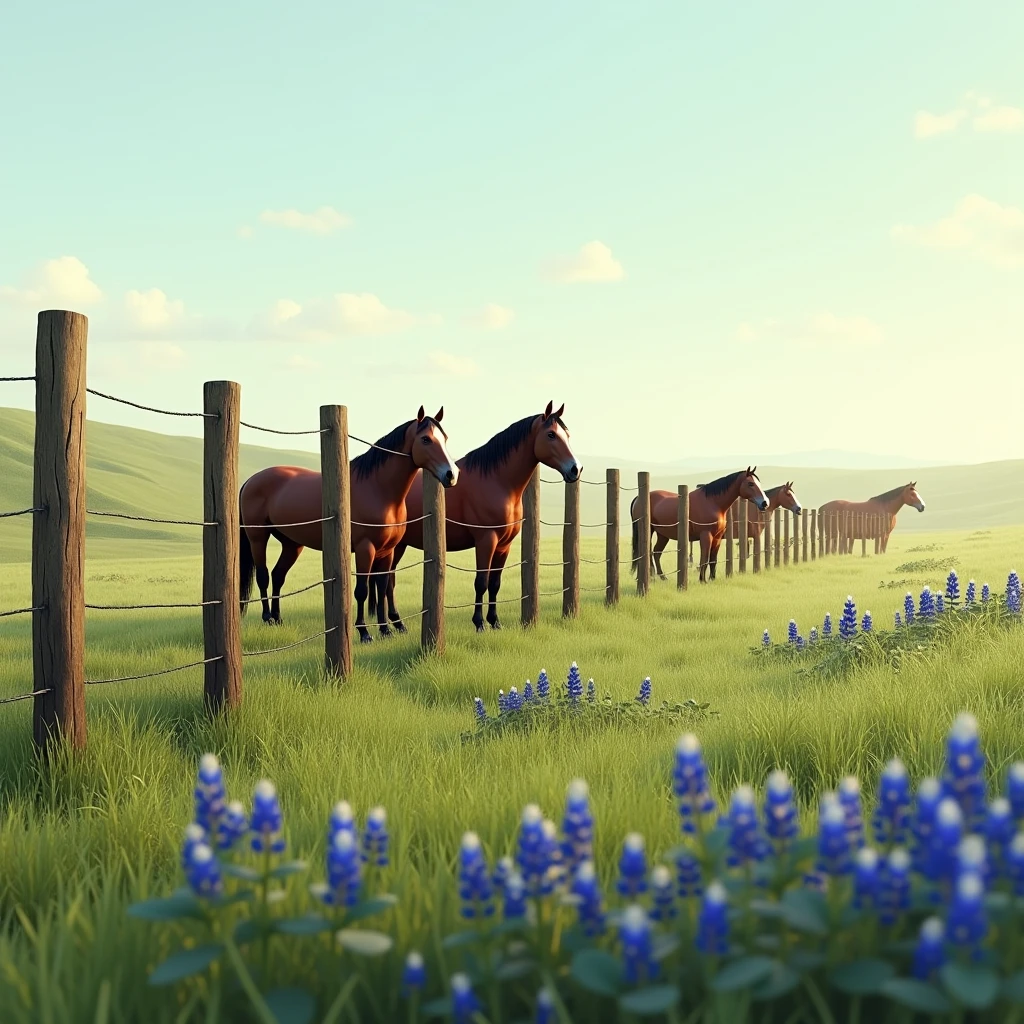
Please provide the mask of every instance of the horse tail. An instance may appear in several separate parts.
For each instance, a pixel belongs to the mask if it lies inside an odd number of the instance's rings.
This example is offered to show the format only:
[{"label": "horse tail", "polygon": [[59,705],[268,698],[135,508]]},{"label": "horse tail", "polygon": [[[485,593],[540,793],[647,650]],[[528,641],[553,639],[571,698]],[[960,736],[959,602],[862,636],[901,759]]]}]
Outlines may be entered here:
[{"label": "horse tail", "polygon": [[246,613],[254,579],[255,565],[251,547],[246,531],[242,528],[240,535],[240,614],[244,617]]},{"label": "horse tail", "polygon": [[638,498],[634,498],[630,505],[630,513],[632,522],[631,567],[631,575],[637,575],[638,571],[639,545],[639,521],[635,516],[635,506]]}]

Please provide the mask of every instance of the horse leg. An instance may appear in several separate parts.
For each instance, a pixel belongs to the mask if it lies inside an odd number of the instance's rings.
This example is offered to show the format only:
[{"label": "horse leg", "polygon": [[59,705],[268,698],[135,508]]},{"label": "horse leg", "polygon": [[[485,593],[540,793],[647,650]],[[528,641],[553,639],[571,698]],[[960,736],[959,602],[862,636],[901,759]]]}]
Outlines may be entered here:
[{"label": "horse leg", "polygon": [[280,612],[280,596],[287,574],[294,565],[304,548],[285,538],[281,538],[282,551],[271,575],[272,589],[271,593],[270,620],[278,624],[282,624],[282,618]]},{"label": "horse leg", "polygon": [[509,549],[502,550],[498,549],[492,557],[488,579],[488,609],[486,620],[492,629],[497,630],[501,629],[497,608],[497,595],[500,589],[502,572],[507,560]]},{"label": "horse leg", "polygon": [[700,566],[699,579],[700,583],[706,583],[706,571],[709,563],[709,559],[711,544],[711,533],[705,530],[700,537]]},{"label": "horse leg", "polygon": [[661,555],[667,546],[668,542],[668,537],[658,534],[656,542],[652,551],[652,556],[656,564],[656,571],[661,580],[667,580],[667,577],[663,571],[661,563]]},{"label": "horse leg", "polygon": [[484,631],[484,620],[482,608],[484,594],[488,587],[491,566],[495,551],[497,542],[496,534],[492,531],[488,531],[476,537],[476,573],[474,579],[475,603],[472,621],[478,633]]},{"label": "horse leg", "polygon": [[259,590],[262,608],[262,620],[266,623],[272,623],[270,602],[268,596],[268,592],[270,584],[270,573],[267,563],[267,549],[270,533],[265,530],[259,530],[249,537],[249,542],[255,569],[255,579]]},{"label": "horse leg", "polygon": [[710,577],[713,582],[716,578],[718,554],[721,544],[721,537],[711,542],[710,559]]},{"label": "horse leg", "polygon": [[392,635],[391,627],[386,621],[386,596],[391,570],[392,554],[390,553],[377,559],[373,564],[372,570],[375,574],[370,577],[370,587],[375,596],[378,629],[381,637],[386,638]]},{"label": "horse leg", "polygon": [[688,545],[689,549],[688,560],[690,565],[692,565],[694,560],[693,557],[693,543],[691,540]]},{"label": "horse leg", "polygon": [[365,604],[369,590],[371,577],[369,576],[375,559],[375,549],[373,544],[365,541],[356,548],[356,580],[354,595],[357,605],[357,613],[355,625],[361,643],[370,643],[373,639],[366,626],[364,616]]},{"label": "horse leg", "polygon": [[407,548],[404,542],[399,542],[393,552],[390,570],[387,577],[386,586],[386,594],[388,609],[387,615],[392,626],[397,633],[403,634],[408,632],[407,628],[401,619],[396,607],[395,596],[396,568],[402,556]]}]

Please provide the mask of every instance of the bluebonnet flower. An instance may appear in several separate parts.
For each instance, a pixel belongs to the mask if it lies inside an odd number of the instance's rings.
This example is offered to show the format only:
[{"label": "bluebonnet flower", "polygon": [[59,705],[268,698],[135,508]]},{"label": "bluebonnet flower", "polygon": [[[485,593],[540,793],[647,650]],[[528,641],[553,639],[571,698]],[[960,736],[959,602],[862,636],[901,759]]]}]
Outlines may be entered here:
[{"label": "bluebonnet flower", "polygon": [[915,870],[934,880],[932,870],[933,858],[931,853],[938,808],[943,798],[941,786],[937,778],[929,777],[921,781],[918,787],[911,827],[913,838],[912,857]]},{"label": "bluebonnet flower", "polygon": [[882,872],[879,898],[880,908],[880,920],[883,925],[890,926],[895,923],[899,915],[907,911],[910,906],[911,881],[910,876],[911,858],[904,848],[896,848],[891,851],[886,861]]},{"label": "bluebonnet flower", "polygon": [[583,685],[581,675],[577,664],[574,660],[571,664],[568,675],[566,684],[568,699],[575,704],[579,701],[583,693]]},{"label": "bluebonnet flower", "polygon": [[506,920],[522,918],[526,916],[526,888],[522,876],[519,872],[513,871],[506,877],[503,889],[504,902],[503,913]]},{"label": "bluebonnet flower", "polygon": [[951,570],[947,578],[945,592],[945,597],[951,607],[955,607],[960,599],[960,589],[958,576],[955,570]]},{"label": "bluebonnet flower", "polygon": [[707,955],[724,955],[728,949],[729,923],[726,891],[721,882],[715,880],[708,886],[703,898],[698,916],[695,944],[698,950]]},{"label": "bluebonnet flower", "polygon": [[897,629],[901,628],[902,622],[901,615],[899,611],[894,612],[894,628]]},{"label": "bluebonnet flower", "polygon": [[851,850],[844,811],[842,806],[834,794],[826,794],[821,801],[819,816],[818,841],[818,871],[830,876],[841,876],[851,873]]},{"label": "bluebonnet flower", "polygon": [[536,1012],[534,1020],[534,1024],[554,1024],[555,1018],[555,1006],[552,996],[547,988],[542,988],[538,991],[536,1003]]},{"label": "bluebonnet flower", "polygon": [[876,844],[883,846],[901,846],[906,842],[911,801],[909,775],[902,761],[894,757],[885,766],[880,776],[878,794],[872,822]]},{"label": "bluebonnet flower", "polygon": [[731,796],[726,823],[728,831],[728,852],[727,863],[731,866],[745,865],[750,862],[762,860],[767,853],[766,844],[759,832],[754,790],[748,785],[741,785],[734,790]]},{"label": "bluebonnet flower", "polygon": [[478,696],[474,698],[474,712],[479,724],[484,724],[487,720],[487,713],[483,702],[481,698]]},{"label": "bluebonnet flower", "polygon": [[964,837],[959,844],[956,851],[955,879],[965,874],[976,874],[984,883],[990,875],[991,871],[988,861],[984,839],[978,835],[971,834]]},{"label": "bluebonnet flower", "polygon": [[809,634],[809,641],[812,646],[818,643],[819,635],[817,627],[812,627]]},{"label": "bluebonnet flower", "polygon": [[963,816],[959,806],[954,799],[944,798],[939,805],[936,815],[931,846],[930,870],[926,873],[933,881],[950,883],[956,878],[958,865],[957,853],[963,834]]},{"label": "bluebonnet flower", "polygon": [[619,933],[627,983],[632,984],[655,977],[658,970],[657,962],[653,956],[652,928],[646,912],[639,905],[633,904],[624,911],[619,924]]},{"label": "bluebonnet flower", "polygon": [[973,828],[980,824],[984,814],[987,795],[987,788],[984,774],[985,758],[981,749],[977,721],[972,714],[964,712],[957,716],[947,736],[945,764],[943,779],[945,792],[959,803],[969,828]]},{"label": "bluebonnet flower", "polygon": [[942,615],[945,610],[945,602],[943,594],[940,593],[935,596],[935,611],[937,615]]},{"label": "bluebonnet flower", "polygon": [[982,588],[982,592],[981,599],[983,604],[987,604],[991,598],[991,590],[989,585],[985,583]]},{"label": "bluebonnet flower", "polygon": [[388,854],[389,838],[386,821],[386,813],[383,807],[375,807],[368,813],[366,829],[363,836],[363,844],[362,859],[364,863],[372,863],[376,866],[381,867],[386,866],[389,862]]},{"label": "bluebonnet flower", "polygon": [[676,870],[677,892],[678,896],[684,899],[698,895],[702,892],[701,870],[700,863],[694,855],[686,850],[679,850],[676,859]]},{"label": "bluebonnet flower", "polygon": [[864,633],[868,633],[872,631],[873,623],[871,612],[868,609],[864,614],[862,618],[861,628]]},{"label": "bluebonnet flower", "polygon": [[1017,832],[1006,851],[1006,869],[1009,880],[1012,882],[1014,895],[1019,898],[1024,896],[1024,832]]},{"label": "bluebonnet flower", "polygon": [[956,883],[952,900],[947,913],[947,931],[950,941],[956,946],[976,953],[988,930],[988,924],[984,904],[984,887],[981,879],[976,873],[968,872],[961,875]]},{"label": "bluebonnet flower", "polygon": [[913,624],[915,617],[915,602],[912,593],[908,592],[905,597],[904,604],[904,617],[905,623],[909,626]]},{"label": "bluebonnet flower", "polygon": [[793,789],[790,779],[784,771],[777,769],[770,773],[767,779],[763,808],[764,828],[769,838],[776,843],[784,843],[797,838],[799,831],[798,812]]},{"label": "bluebonnet flower", "polygon": [[853,906],[857,909],[873,908],[877,905],[880,883],[879,857],[876,851],[868,846],[858,850],[854,863],[853,882],[854,889]]},{"label": "bluebonnet flower", "polygon": [[462,904],[461,913],[463,917],[469,919],[492,916],[494,909],[492,901],[493,895],[493,888],[479,837],[473,832],[466,832],[462,838],[460,849],[459,894]]},{"label": "bluebonnet flower", "polygon": [[569,872],[573,872],[580,863],[593,858],[593,816],[589,801],[589,789],[584,779],[575,779],[569,785],[562,825],[563,843],[563,860]]},{"label": "bluebonnet flower", "polygon": [[243,805],[238,801],[233,801],[227,804],[217,824],[217,849],[222,850],[229,850],[248,832],[249,824]]},{"label": "bluebonnet flower", "polygon": [[283,817],[276,788],[269,780],[264,779],[257,783],[254,793],[253,808],[250,821],[251,845],[254,852],[281,853],[285,848],[283,833]]},{"label": "bluebonnet flower", "polygon": [[572,883],[571,892],[576,899],[578,917],[586,935],[593,937],[604,933],[606,920],[601,891],[596,875],[593,862],[588,860],[580,864]]},{"label": "bluebonnet flower", "polygon": [[346,801],[338,801],[333,808],[329,819],[327,837],[329,846],[333,840],[337,832],[345,831],[351,833],[355,840],[357,830],[353,812],[350,804]]},{"label": "bluebonnet flower", "polygon": [[1020,820],[1024,815],[1024,762],[1019,761],[1011,764],[1007,772],[1006,781],[1006,790],[1005,795],[1010,802],[1014,818]]},{"label": "bluebonnet flower", "polygon": [[533,701],[535,696],[531,681],[527,680],[524,686],[522,697],[524,703],[529,703]]},{"label": "bluebonnet flower", "polygon": [[499,716],[505,713],[508,709],[507,699],[503,689],[499,689],[497,701],[498,712]]},{"label": "bluebonnet flower", "polygon": [[936,612],[934,596],[929,586],[925,586],[921,593],[918,606],[918,615],[923,618],[931,618],[935,616]]},{"label": "bluebonnet flower", "polygon": [[587,685],[587,699],[588,703],[593,704],[596,699],[596,688],[594,678],[589,678]]},{"label": "bluebonnet flower", "polygon": [[327,887],[318,887],[318,894],[327,905],[352,907],[358,903],[362,881],[362,865],[355,837],[352,832],[341,830],[334,834],[332,841],[327,851]]},{"label": "bluebonnet flower", "polygon": [[516,858],[516,863],[532,896],[541,895],[545,887],[546,877],[551,866],[551,855],[540,809],[536,804],[529,804],[524,809],[521,819]]},{"label": "bluebonnet flower", "polygon": [[460,972],[453,975],[451,979],[451,987],[452,1009],[454,1024],[471,1024],[473,1017],[480,1008],[480,1003],[473,991],[469,977],[465,974]]},{"label": "bluebonnet flower", "polygon": [[422,955],[416,951],[411,951],[406,958],[402,976],[402,993],[407,999],[415,992],[422,992],[426,983],[426,970]]},{"label": "bluebonnet flower", "polygon": [[554,891],[555,886],[564,873],[561,847],[558,837],[558,829],[552,820],[545,819],[542,823],[543,851],[546,865],[546,869],[540,880],[539,894],[547,895]]},{"label": "bluebonnet flower", "polygon": [[185,873],[188,884],[196,895],[203,898],[217,898],[223,893],[223,881],[219,865],[210,846],[204,842],[197,842],[187,847],[188,854],[185,866]]},{"label": "bluebonnet flower", "polygon": [[840,782],[838,788],[838,799],[843,811],[847,838],[851,850],[855,850],[864,845],[865,833],[859,780],[854,776],[846,776]]},{"label": "bluebonnet flower", "polygon": [[636,701],[644,705],[648,705],[650,700],[652,687],[650,677],[645,677],[640,687]]},{"label": "bluebonnet flower", "polygon": [[1008,611],[1014,614],[1020,614],[1022,609],[1022,590],[1020,577],[1016,571],[1012,571],[1009,575],[1007,583],[1006,594],[1006,603]]},{"label": "bluebonnet flower", "polygon": [[851,639],[856,635],[857,629],[856,605],[852,596],[848,596],[844,605],[844,610],[841,617],[839,629],[840,637],[847,640]]},{"label": "bluebonnet flower", "polygon": [[765,629],[762,635],[762,647],[767,650],[771,645],[771,640],[769,630]]},{"label": "bluebonnet flower", "polygon": [[944,949],[945,927],[940,918],[933,916],[926,919],[921,925],[913,959],[913,977],[923,981],[928,981],[934,978],[945,961]]},{"label": "bluebonnet flower", "polygon": [[503,891],[507,880],[514,870],[514,865],[511,857],[506,855],[497,860],[492,876],[492,883],[495,889]]},{"label": "bluebonnet flower", "polygon": [[788,626],[787,642],[791,644],[795,644],[798,636],[798,627],[796,621],[791,619]]},{"label": "bluebonnet flower", "polygon": [[639,833],[634,832],[626,835],[619,863],[619,874],[616,887],[620,895],[634,898],[647,890],[647,864],[644,839]]},{"label": "bluebonnet flower", "polygon": [[658,865],[651,871],[652,909],[651,916],[658,921],[665,921],[673,919],[677,914],[677,909],[675,905],[675,891],[671,871],[664,865]]},{"label": "bluebonnet flower", "polygon": [[506,710],[510,712],[515,712],[521,710],[522,706],[522,699],[518,692],[517,687],[512,686],[506,699]]},{"label": "bluebonnet flower", "polygon": [[191,823],[185,827],[184,832],[181,853],[181,864],[183,871],[187,874],[192,861],[193,852],[196,846],[207,842],[207,834],[201,826],[195,823]]},{"label": "bluebonnet flower", "polygon": [[806,643],[805,639],[802,635],[798,635],[796,642],[796,649],[799,651],[803,651],[806,647]]},{"label": "bluebonnet flower", "polygon": [[826,613],[823,623],[822,634],[825,638],[831,638],[833,633],[831,613]]},{"label": "bluebonnet flower", "polygon": [[222,769],[218,758],[213,753],[207,753],[201,757],[194,791],[195,821],[208,834],[215,834],[220,817],[225,809],[226,795]]},{"label": "bluebonnet flower", "polygon": [[985,838],[992,852],[992,867],[996,874],[1004,876],[1006,868],[1006,854],[1015,834],[1016,826],[1010,801],[1003,797],[997,797],[988,805],[984,828]]},{"label": "bluebonnet flower", "polygon": [[965,606],[969,607],[974,605],[976,602],[977,594],[975,581],[971,579],[968,584],[965,597]]},{"label": "bluebonnet flower", "polygon": [[676,746],[673,774],[673,792],[677,798],[682,830],[692,834],[697,830],[693,818],[715,811],[715,803],[710,793],[707,767],[704,761],[699,741],[693,733],[682,735]]},{"label": "bluebonnet flower", "polygon": [[547,699],[549,695],[550,683],[546,670],[542,668],[538,674],[537,685],[537,694],[540,699]]}]

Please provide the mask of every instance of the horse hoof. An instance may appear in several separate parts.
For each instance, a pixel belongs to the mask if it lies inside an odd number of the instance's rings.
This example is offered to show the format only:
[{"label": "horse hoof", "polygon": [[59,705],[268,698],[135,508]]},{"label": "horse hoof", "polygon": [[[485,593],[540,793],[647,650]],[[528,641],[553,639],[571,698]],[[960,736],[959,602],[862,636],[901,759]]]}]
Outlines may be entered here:
[{"label": "horse hoof", "polygon": [[485,632],[483,622],[479,623],[474,623],[476,630],[476,632],[481,633]]},{"label": "horse hoof", "polygon": [[407,627],[400,621],[394,621],[392,624],[396,632],[400,634],[404,634],[408,633]]},{"label": "horse hoof", "polygon": [[392,636],[392,631],[390,627],[385,625],[380,627],[379,631],[381,638],[388,638]]},{"label": "horse hoof", "polygon": [[500,630],[502,627],[499,620],[495,619],[494,621],[490,623],[491,630]]},{"label": "horse hoof", "polygon": [[667,575],[663,574],[665,573],[659,573],[659,578],[664,581],[667,581],[668,579]]},{"label": "horse hoof", "polygon": [[373,643],[373,637],[368,633],[360,634],[360,642],[363,644]]}]

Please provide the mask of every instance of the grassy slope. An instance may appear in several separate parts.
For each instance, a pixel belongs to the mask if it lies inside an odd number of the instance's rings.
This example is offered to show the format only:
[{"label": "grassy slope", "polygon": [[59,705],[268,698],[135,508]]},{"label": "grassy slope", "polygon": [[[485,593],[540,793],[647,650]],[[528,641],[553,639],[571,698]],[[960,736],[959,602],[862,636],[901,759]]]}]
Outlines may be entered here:
[{"label": "grassy slope", "polygon": [[[427,919],[452,924],[451,886],[446,883],[463,829],[477,829],[491,857],[505,852],[522,805],[533,799],[557,819],[568,780],[580,774],[590,781],[597,818],[598,863],[610,872],[625,831],[638,828],[655,854],[672,846],[679,834],[667,786],[677,726],[582,728],[466,746],[457,738],[471,723],[471,697],[480,694],[492,709],[497,689],[520,683],[545,665],[557,684],[573,658],[601,689],[631,697],[645,674],[653,676],[654,698],[710,700],[722,717],[699,727],[719,794],[740,780],[760,782],[775,764],[791,771],[802,795],[854,771],[872,788],[881,762],[900,752],[915,777],[938,768],[943,734],[958,709],[977,713],[995,771],[1019,754],[1024,690],[1016,667],[1024,656],[1024,630],[991,645],[931,655],[894,676],[881,668],[830,684],[752,659],[747,652],[766,625],[779,636],[793,615],[805,630],[830,610],[836,618],[847,592],[886,625],[904,588],[879,589],[880,580],[940,584],[945,571],[899,568],[907,562],[957,557],[963,573],[1000,590],[1024,540],[1024,528],[896,538],[887,557],[844,558],[727,580],[680,595],[671,584],[658,584],[644,602],[629,595],[612,611],[590,593],[579,622],[562,622],[555,598],[545,600],[539,629],[475,636],[465,611],[452,613],[448,655],[442,662],[420,658],[414,635],[357,651],[357,673],[340,691],[319,681],[319,651],[313,646],[247,662],[245,706],[230,729],[206,722],[200,710],[201,677],[195,672],[89,690],[89,750],[70,774],[42,780],[30,769],[28,703],[0,708],[0,917],[19,907],[33,927],[0,938],[0,1001],[16,1020],[42,1020],[47,1003],[58,1021],[92,1021],[96,995],[104,979],[113,983],[113,1020],[170,1020],[173,1001],[144,987],[144,969],[168,951],[157,932],[122,917],[128,899],[172,884],[180,829],[190,814],[191,782],[199,754],[211,748],[223,756],[232,792],[246,800],[256,779],[266,774],[280,786],[292,848],[321,864],[325,818],[335,799],[349,798],[361,818],[378,801],[386,806],[395,832],[396,862],[387,884],[403,896],[395,930],[400,946],[430,948]],[[88,620],[87,672],[91,676],[121,675],[194,659],[200,647],[195,613],[140,612]],[[188,559],[90,565],[90,596],[96,601],[195,598],[199,562]],[[287,643],[323,627],[316,594],[293,601],[281,631],[246,622],[245,648]],[[0,623],[0,695],[19,692],[31,676],[27,622]],[[400,609],[416,609],[419,571],[401,574]],[[470,574],[449,573],[449,602],[470,598]],[[27,566],[10,566],[4,580],[13,591],[27,589]],[[316,579],[316,558],[300,562],[295,583]],[[600,572],[588,565],[583,586],[601,586]],[[558,589],[557,569],[545,569],[544,590]],[[548,541],[544,560],[557,561],[557,545]],[[583,556],[601,557],[596,540]]]}]

